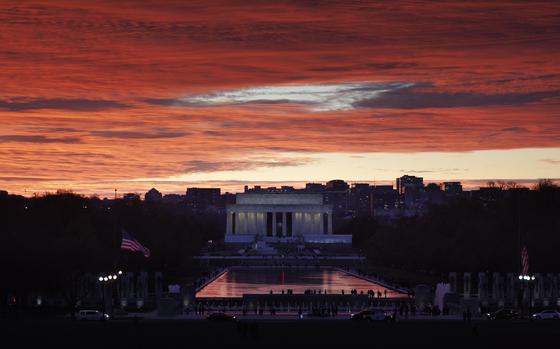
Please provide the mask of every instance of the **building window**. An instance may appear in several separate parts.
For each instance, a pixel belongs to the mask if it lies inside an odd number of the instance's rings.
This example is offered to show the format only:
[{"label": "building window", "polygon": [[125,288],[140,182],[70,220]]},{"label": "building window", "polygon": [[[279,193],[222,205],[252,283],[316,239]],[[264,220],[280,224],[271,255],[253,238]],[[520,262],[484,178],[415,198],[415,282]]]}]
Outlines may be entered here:
[{"label": "building window", "polygon": [[286,215],[286,235],[289,237],[293,236],[292,235],[292,214],[291,212],[287,212]]},{"label": "building window", "polygon": [[273,219],[273,213],[271,212],[267,212],[266,221],[267,219],[267,236],[272,236],[273,227],[272,223]]}]

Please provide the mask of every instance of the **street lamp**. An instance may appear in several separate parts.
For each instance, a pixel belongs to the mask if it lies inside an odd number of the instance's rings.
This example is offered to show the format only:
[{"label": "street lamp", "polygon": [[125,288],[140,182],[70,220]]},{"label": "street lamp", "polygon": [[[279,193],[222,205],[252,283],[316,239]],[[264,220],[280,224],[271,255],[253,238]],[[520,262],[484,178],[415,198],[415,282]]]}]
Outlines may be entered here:
[{"label": "street lamp", "polygon": [[522,295],[521,300],[522,314],[523,312],[523,297],[524,295],[525,285],[526,283],[529,287],[529,310],[532,310],[533,294],[533,287],[534,287],[533,283],[536,279],[534,275],[533,275],[521,274],[523,275],[519,275],[518,279],[520,280],[522,287]]},{"label": "street lamp", "polygon": [[[118,278],[118,276],[122,275],[122,271],[120,269],[119,271],[113,274],[109,274],[105,276],[101,275],[98,279],[102,287],[102,296],[103,308],[103,312],[105,315],[106,307],[105,297],[106,289],[106,285],[108,284],[112,285],[114,280],[115,282]],[[113,302],[113,296],[112,287],[111,289],[111,308],[112,310]]]}]

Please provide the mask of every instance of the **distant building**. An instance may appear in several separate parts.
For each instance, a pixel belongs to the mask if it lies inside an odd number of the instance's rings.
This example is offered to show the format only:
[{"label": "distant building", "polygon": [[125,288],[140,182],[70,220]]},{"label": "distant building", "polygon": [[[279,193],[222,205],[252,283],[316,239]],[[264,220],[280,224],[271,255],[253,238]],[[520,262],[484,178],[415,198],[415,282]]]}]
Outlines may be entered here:
[{"label": "distant building", "polygon": [[135,201],[140,201],[140,195],[135,193],[125,193],[123,196],[123,200],[126,201],[130,202]]},{"label": "distant building", "polygon": [[321,194],[287,193],[245,193],[236,195],[236,203],[227,206],[227,219],[225,243],[251,243],[257,241],[277,242],[302,241],[318,243],[351,243],[351,235],[333,235],[332,222],[332,206],[324,204]]},{"label": "distant building", "polygon": [[157,189],[153,188],[146,192],[146,193],[144,197],[145,201],[150,202],[161,202],[163,197],[161,193]]},{"label": "distant building", "polygon": [[445,196],[442,190],[440,185],[436,183],[430,183],[423,189],[425,190],[420,192],[420,208],[424,210],[428,209],[432,205],[439,205],[443,204],[445,200]]},{"label": "distant building", "polygon": [[259,185],[256,185],[252,188],[247,187],[249,186],[245,186],[244,192],[247,193],[287,193],[296,192],[296,189],[292,186],[288,186],[274,187],[276,186],[263,188]]},{"label": "distant building", "polygon": [[305,187],[305,191],[308,192],[312,193],[315,192],[323,192],[326,188],[327,187],[323,184],[319,183],[306,183]]},{"label": "distant building", "polygon": [[348,210],[348,205],[349,187],[348,183],[342,180],[332,180],[327,182],[323,196],[325,204],[332,205],[333,209],[333,216],[345,216]]},{"label": "distant building", "polygon": [[332,180],[327,182],[326,185],[326,190],[337,191],[345,191],[349,189],[349,187],[348,183],[343,180],[342,180],[336,179],[338,180]]},{"label": "distant building", "polygon": [[1,190],[0,191],[0,198],[4,198],[8,196],[9,195],[8,192],[9,191]]},{"label": "distant building", "polygon": [[352,212],[353,216],[359,216],[372,215],[372,211],[370,208],[370,185],[366,183],[354,183],[351,188],[349,194],[349,205],[348,209]]},{"label": "distant building", "polygon": [[398,192],[394,189],[392,185],[378,185],[370,187],[370,210],[375,216],[383,214],[383,211],[393,211],[397,208],[398,204]]},{"label": "distant building", "polygon": [[220,188],[188,188],[186,192],[186,204],[190,207],[195,210],[204,210],[211,206],[215,207],[220,205],[221,201]]},{"label": "distant building", "polygon": [[221,195],[221,200],[223,207],[225,207],[230,204],[235,204],[236,194],[227,192]]},{"label": "distant building", "polygon": [[400,195],[401,195],[405,194],[407,190],[412,190],[417,191],[423,188],[424,186],[422,177],[418,177],[414,176],[405,175],[401,177],[396,179],[397,190]]},{"label": "distant building", "polygon": [[463,192],[463,188],[461,182],[444,182],[443,185],[443,189],[446,194],[460,194]]},{"label": "distant building", "polygon": [[185,197],[184,195],[174,194],[167,194],[163,196],[162,201],[167,204],[181,204],[185,203]]},{"label": "distant building", "polygon": [[503,195],[504,191],[499,187],[493,186],[490,186],[486,187],[480,187],[479,190],[473,191],[471,193],[471,198],[480,200],[484,202],[494,202],[503,197]]}]

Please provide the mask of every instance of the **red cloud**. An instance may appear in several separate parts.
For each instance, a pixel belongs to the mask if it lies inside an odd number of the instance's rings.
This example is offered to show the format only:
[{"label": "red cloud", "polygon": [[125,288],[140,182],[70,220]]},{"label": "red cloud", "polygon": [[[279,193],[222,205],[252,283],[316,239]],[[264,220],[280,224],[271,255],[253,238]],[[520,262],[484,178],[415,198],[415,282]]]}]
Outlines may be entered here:
[{"label": "red cloud", "polygon": [[[173,1],[7,1],[0,15],[0,65],[0,123],[0,167],[6,178],[67,178],[76,183],[164,176],[182,173],[186,163],[229,161],[258,151],[377,152],[459,151],[560,146],[560,81],[559,6],[557,1],[535,3],[471,3],[460,1],[414,6],[404,2],[351,4],[343,1],[306,6],[298,1],[262,3],[222,1]],[[189,95],[244,88],[285,84],[317,84],[363,81],[417,83],[418,89],[389,104],[367,103],[354,110],[312,113],[297,105],[282,103],[236,106],[176,107],[145,102],[149,100],[172,100]],[[14,181],[0,181],[0,186],[14,187]],[[76,140],[71,142],[51,142],[47,140]]]}]

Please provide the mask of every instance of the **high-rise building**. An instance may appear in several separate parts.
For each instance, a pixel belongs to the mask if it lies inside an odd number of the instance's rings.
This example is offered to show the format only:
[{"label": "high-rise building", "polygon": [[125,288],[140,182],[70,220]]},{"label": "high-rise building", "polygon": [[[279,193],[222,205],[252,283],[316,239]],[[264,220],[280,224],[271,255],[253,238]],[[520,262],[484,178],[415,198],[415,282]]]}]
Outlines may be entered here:
[{"label": "high-rise building", "polygon": [[332,180],[327,182],[325,190],[323,195],[325,204],[333,205],[333,214],[336,216],[342,216],[346,214],[348,210],[348,198],[349,184],[342,180]]},{"label": "high-rise building", "polygon": [[348,209],[351,211],[354,216],[358,216],[371,215],[372,213],[370,206],[370,185],[366,183],[354,183],[350,189],[349,198],[349,205]]},{"label": "high-rise building", "polygon": [[370,210],[375,213],[375,211],[386,210],[391,210],[396,208],[398,201],[398,192],[394,189],[392,185],[378,185],[370,187]]},{"label": "high-rise building", "polygon": [[398,193],[401,195],[405,194],[407,190],[410,190],[417,191],[423,188],[424,186],[422,177],[418,177],[414,176],[405,175],[401,177],[396,179],[397,189]]},{"label": "high-rise building", "polygon": [[186,192],[186,201],[187,205],[193,209],[198,210],[204,210],[211,206],[219,206],[221,203],[221,192],[220,188],[188,188]]}]

